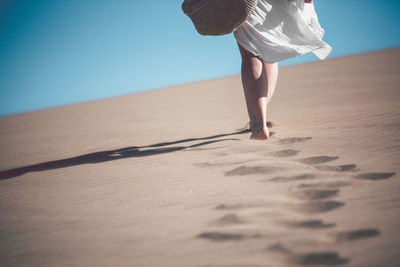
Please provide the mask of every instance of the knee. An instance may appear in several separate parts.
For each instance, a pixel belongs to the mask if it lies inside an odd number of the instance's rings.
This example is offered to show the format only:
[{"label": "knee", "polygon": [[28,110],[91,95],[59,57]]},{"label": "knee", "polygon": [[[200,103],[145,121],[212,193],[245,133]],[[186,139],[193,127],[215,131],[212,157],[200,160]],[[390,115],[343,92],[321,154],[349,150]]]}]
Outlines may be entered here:
[{"label": "knee", "polygon": [[250,74],[254,79],[257,79],[261,77],[262,73],[263,66],[261,61],[257,58],[255,57],[251,57],[253,58],[246,58],[242,60],[242,68],[245,72]]}]

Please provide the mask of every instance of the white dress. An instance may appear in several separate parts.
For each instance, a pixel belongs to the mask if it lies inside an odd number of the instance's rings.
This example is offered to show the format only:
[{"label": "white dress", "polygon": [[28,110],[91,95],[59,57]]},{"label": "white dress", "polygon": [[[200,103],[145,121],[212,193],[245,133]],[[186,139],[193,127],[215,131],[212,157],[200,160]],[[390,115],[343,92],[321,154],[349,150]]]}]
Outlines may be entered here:
[{"label": "white dress", "polygon": [[313,52],[320,60],[324,59],[328,56],[332,49],[329,45],[322,40],[324,32],[318,21],[318,18],[312,3],[304,3],[304,0],[258,0],[257,7],[244,23],[234,31],[234,35],[238,43],[245,49],[269,64],[289,58]]}]

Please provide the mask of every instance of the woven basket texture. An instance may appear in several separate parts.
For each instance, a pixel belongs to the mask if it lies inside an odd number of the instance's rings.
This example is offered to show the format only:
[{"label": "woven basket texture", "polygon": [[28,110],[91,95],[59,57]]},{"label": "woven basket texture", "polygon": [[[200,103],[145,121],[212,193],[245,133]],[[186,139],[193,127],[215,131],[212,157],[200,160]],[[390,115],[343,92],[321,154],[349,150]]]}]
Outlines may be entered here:
[{"label": "woven basket texture", "polygon": [[192,21],[197,31],[202,35],[224,35],[232,32],[243,23],[254,10],[257,4],[257,0],[185,0],[182,5],[182,10]]}]

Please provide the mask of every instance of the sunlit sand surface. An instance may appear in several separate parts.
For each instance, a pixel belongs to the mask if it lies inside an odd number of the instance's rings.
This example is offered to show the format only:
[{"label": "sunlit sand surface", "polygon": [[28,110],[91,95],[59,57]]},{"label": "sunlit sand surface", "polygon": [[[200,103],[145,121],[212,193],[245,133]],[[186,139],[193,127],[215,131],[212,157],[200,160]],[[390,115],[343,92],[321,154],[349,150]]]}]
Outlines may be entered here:
[{"label": "sunlit sand surface", "polygon": [[0,236],[0,257],[2,266],[137,266],[184,267],[337,266],[399,266],[400,262],[400,164],[400,48],[334,59],[321,62],[282,68],[275,97],[271,103],[269,114],[271,136],[268,141],[249,140],[250,134],[245,126],[248,121],[240,77],[235,76],[116,98],[0,118]]}]

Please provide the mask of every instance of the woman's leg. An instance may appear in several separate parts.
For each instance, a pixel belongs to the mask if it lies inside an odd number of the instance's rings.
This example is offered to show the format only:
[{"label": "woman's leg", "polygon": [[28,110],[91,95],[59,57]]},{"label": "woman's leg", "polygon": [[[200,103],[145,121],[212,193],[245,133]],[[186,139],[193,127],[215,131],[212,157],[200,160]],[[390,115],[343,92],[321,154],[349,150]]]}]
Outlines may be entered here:
[{"label": "woman's leg", "polygon": [[275,91],[276,86],[278,78],[278,63],[269,63],[263,62],[264,66],[265,67],[268,79],[268,86],[267,101],[267,105],[269,104],[272,98]]},{"label": "woman's leg", "polygon": [[260,140],[268,139],[269,135],[268,129],[266,125],[267,109],[267,105],[271,99],[275,89],[278,73],[278,67],[277,63],[269,64],[262,61],[251,53],[246,50],[239,45],[240,52],[242,57],[242,67],[241,71],[242,77],[242,82],[244,90],[248,112],[250,119],[250,127],[252,131],[251,139],[262,139]]}]

